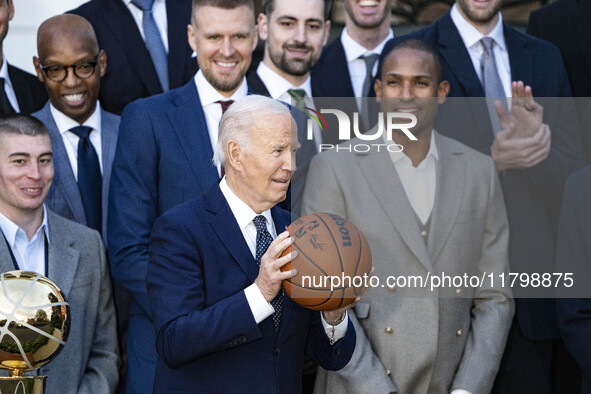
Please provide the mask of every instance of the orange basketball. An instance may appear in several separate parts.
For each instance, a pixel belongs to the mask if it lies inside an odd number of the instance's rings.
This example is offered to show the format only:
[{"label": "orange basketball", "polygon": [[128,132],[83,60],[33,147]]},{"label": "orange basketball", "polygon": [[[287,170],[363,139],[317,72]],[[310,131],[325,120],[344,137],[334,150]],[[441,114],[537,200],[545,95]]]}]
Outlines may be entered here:
[{"label": "orange basketball", "polygon": [[332,310],[348,305],[362,292],[369,282],[369,275],[372,265],[371,251],[366,239],[359,229],[351,222],[337,215],[325,213],[317,213],[304,216],[293,222],[287,229],[295,241],[282,254],[284,255],[296,249],[298,256],[289,263],[282,267],[282,271],[297,269],[297,275],[283,282],[283,288],[286,294],[295,302],[306,308],[314,310]]}]

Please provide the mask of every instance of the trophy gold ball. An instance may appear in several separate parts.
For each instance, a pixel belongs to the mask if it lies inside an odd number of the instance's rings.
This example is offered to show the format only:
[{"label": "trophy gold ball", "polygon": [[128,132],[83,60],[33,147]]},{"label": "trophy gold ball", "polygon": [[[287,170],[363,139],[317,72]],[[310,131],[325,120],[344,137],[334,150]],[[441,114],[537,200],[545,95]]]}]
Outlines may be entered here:
[{"label": "trophy gold ball", "polygon": [[70,327],[70,309],[65,296],[56,284],[43,275],[28,271],[15,270],[0,274],[0,369],[10,371],[10,377],[0,378],[0,392],[19,393],[43,393],[43,381],[45,377],[24,377],[25,372],[36,370],[53,360],[60,352],[66,343]]}]

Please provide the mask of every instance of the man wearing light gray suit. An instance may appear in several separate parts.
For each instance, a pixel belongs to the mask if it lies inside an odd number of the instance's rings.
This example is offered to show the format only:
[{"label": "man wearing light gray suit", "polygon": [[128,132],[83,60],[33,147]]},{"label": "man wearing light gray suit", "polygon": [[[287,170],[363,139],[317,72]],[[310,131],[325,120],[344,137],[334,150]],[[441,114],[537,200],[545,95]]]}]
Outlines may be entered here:
[{"label": "man wearing light gray suit", "polygon": [[67,297],[71,310],[71,326],[67,343],[56,359],[39,370],[38,374],[48,376],[45,393],[50,394],[75,393],[113,393],[117,384],[119,362],[114,309],[109,274],[103,245],[99,233],[86,227],[58,216],[43,205],[50,188],[54,173],[52,158],[51,141],[47,128],[36,118],[19,114],[14,114],[0,117],[0,227],[3,237],[0,241],[0,273],[17,269],[37,272],[46,276],[57,284]]},{"label": "man wearing light gray suit", "polygon": [[448,83],[442,80],[441,68],[436,54],[428,45],[416,40],[408,40],[401,43],[383,58],[375,88],[383,112],[406,112],[416,116],[418,124],[410,130],[418,140],[414,141],[400,131],[393,131],[391,141],[385,136],[381,149],[357,154],[354,145],[368,142],[356,139],[341,145],[339,150],[316,156],[310,167],[302,207],[304,213],[323,211],[344,216],[357,225],[365,235],[370,245],[379,286],[371,289],[351,314],[358,334],[357,346],[349,365],[337,372],[319,371],[315,390],[320,393],[487,393],[491,390],[502,355],[514,310],[510,291],[483,281],[481,287],[473,285],[432,289],[400,280],[412,276],[424,278],[498,275],[508,271],[508,223],[498,177],[492,160],[458,142],[442,136],[432,129],[438,103],[444,101],[449,89]]},{"label": "man wearing light gray suit", "polygon": [[[50,131],[54,155],[55,178],[46,203],[53,211],[69,219],[98,230],[106,241],[106,225],[109,182],[119,126],[119,116],[104,111],[98,102],[100,81],[105,72],[107,57],[104,51],[99,49],[94,31],[90,23],[80,16],[67,14],[50,18],[39,27],[37,40],[38,56],[33,58],[39,80],[44,83],[50,99],[44,107],[33,115],[42,121]],[[94,204],[92,198],[85,195],[86,191],[82,182],[89,179],[91,175],[84,172],[80,149],[85,137],[98,160],[96,163],[99,167],[98,178],[90,182],[98,184]],[[89,129],[87,137],[78,135],[78,129]]]}]

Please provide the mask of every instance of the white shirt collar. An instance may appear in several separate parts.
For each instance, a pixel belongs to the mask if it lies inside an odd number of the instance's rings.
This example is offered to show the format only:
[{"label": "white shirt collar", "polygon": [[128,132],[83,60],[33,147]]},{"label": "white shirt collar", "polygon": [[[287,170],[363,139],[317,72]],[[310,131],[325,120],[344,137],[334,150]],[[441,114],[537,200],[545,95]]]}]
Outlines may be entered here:
[{"label": "white shirt collar", "polygon": [[245,97],[248,93],[248,89],[246,81],[246,78],[243,77],[241,84],[231,97],[225,97],[212,86],[206,79],[201,70],[199,70],[195,76],[194,79],[202,106],[204,107],[217,101],[235,100]]},{"label": "white shirt collar", "polygon": [[[128,8],[132,1],[132,0],[122,0],[122,1]],[[154,3],[160,2],[164,2],[166,0],[154,0]]]},{"label": "white shirt collar", "polygon": [[[434,129],[433,131],[432,129],[430,139],[430,146],[426,156],[417,167],[417,168],[427,161],[431,157],[436,160],[438,160],[438,150],[436,144]],[[396,164],[397,162],[406,158],[410,160],[403,152],[393,152],[389,155],[391,155],[392,161]],[[385,140],[385,133],[383,137],[386,143],[391,143]]]},{"label": "white shirt collar", "polygon": [[310,75],[301,86],[293,86],[290,82],[267,66],[264,62],[260,62],[256,72],[265,85],[271,97],[276,99],[285,93],[290,89],[303,89],[306,93],[307,96],[312,97],[311,82]]},{"label": "white shirt collar", "polygon": [[[478,42],[485,36],[472,25],[462,16],[457,8],[457,4],[453,4],[450,15],[467,49],[479,43]],[[487,36],[493,38],[497,45],[502,49],[506,51],[506,47],[504,38],[502,14],[499,11],[499,18],[494,28]]]},{"label": "white shirt collar", "polygon": [[[80,124],[63,113],[56,109],[50,102],[50,109],[51,113],[61,135],[68,131],[75,126],[80,126]],[[101,120],[100,111],[101,109],[100,104],[97,100],[97,104],[95,110],[91,115],[82,125],[90,127],[94,130],[100,133],[101,131]]]},{"label": "white shirt collar", "polygon": [[2,58],[3,58],[1,67],[0,68],[0,76],[2,79],[3,77],[7,84],[9,84],[11,87],[12,85],[9,77],[8,70],[8,64],[6,58],[3,53]]},{"label": "white shirt collar", "polygon": [[[219,184],[220,189],[226,200],[232,212],[238,223],[240,229],[243,231],[245,227],[249,225],[258,214],[243,201],[231,190],[227,184],[225,175]],[[267,219],[268,223],[273,224],[270,208],[261,213]]]},{"label": "white shirt collar", "polygon": [[[26,233],[16,224],[0,212],[0,228],[4,234],[8,242],[13,249],[15,246],[17,233],[20,231],[26,236]],[[45,205],[43,205],[43,220],[41,225],[38,229],[35,234],[38,234],[44,230],[48,243],[50,243],[50,239],[47,218],[47,210]]]},{"label": "white shirt collar", "polygon": [[382,51],[387,41],[394,37],[392,29],[390,29],[387,37],[379,44],[371,50],[365,48],[354,40],[349,35],[346,27],[342,30],[341,39],[347,61],[350,62],[357,59],[361,56],[371,53],[381,54]]}]

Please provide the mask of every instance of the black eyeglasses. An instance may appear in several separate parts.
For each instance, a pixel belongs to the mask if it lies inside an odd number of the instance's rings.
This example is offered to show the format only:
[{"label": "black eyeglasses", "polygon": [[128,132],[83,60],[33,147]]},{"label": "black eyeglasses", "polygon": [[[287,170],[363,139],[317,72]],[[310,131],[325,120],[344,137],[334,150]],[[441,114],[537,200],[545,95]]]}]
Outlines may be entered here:
[{"label": "black eyeglasses", "polygon": [[87,79],[91,77],[94,73],[98,60],[99,53],[96,57],[96,61],[92,62],[85,61],[77,63],[73,65],[57,65],[41,66],[41,68],[45,73],[49,79],[55,82],[61,82],[67,78],[69,68],[72,68],[74,75],[81,79]]}]

